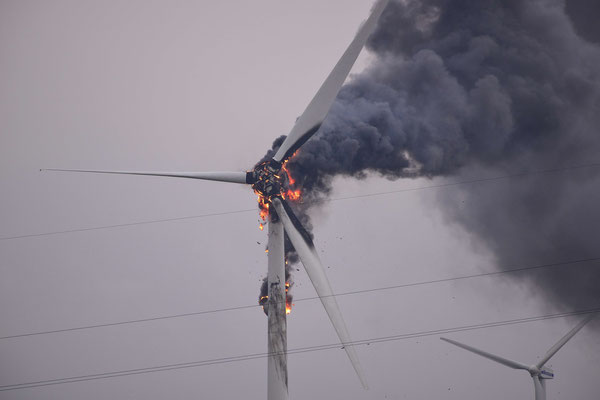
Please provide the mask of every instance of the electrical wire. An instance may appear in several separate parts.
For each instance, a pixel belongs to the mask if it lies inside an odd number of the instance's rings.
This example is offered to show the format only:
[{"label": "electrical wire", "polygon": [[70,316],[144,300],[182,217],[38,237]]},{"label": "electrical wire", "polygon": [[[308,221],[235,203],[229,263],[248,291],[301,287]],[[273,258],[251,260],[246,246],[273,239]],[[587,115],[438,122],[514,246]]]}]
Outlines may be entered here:
[{"label": "electrical wire", "polygon": [[[274,353],[263,352],[190,362],[171,364],[101,373],[21,383],[0,386],[0,391],[5,391],[39,387],[119,377],[174,370],[228,363],[246,361],[280,355],[283,353],[272,352]],[[431,336],[443,334],[483,329],[565,317],[570,316],[590,314],[600,312],[600,308],[581,310],[515,319],[431,330],[379,337],[374,337],[355,341],[345,344],[345,346],[356,346],[383,343],[407,339]],[[302,347],[289,350],[285,354],[296,354],[344,348],[340,343],[331,343],[322,345]]]},{"label": "electrical wire", "polygon": [[[323,202],[328,202],[379,196],[407,192],[455,186],[460,185],[502,180],[530,175],[537,175],[600,166],[600,163],[591,163],[568,167],[548,169],[504,175],[492,177],[444,183],[390,191],[328,199],[323,200]],[[92,231],[135,226],[177,221],[193,219],[197,219],[218,216],[251,212],[256,211],[256,208],[212,213],[189,216],[141,221],[135,222],[84,228],[80,228],[39,233],[0,237],[0,241],[4,241],[29,238]]]},{"label": "electrical wire", "polygon": [[[503,270],[491,272],[453,277],[402,284],[359,290],[344,292],[332,295],[332,297],[338,297],[382,291],[390,290],[456,281],[481,277],[528,271],[547,268],[600,261],[600,257],[596,257],[569,261],[537,265]],[[82,330],[147,322],[179,318],[239,310],[257,308],[257,304],[247,305],[193,312],[139,319],[92,325],[36,332],[26,333],[0,337],[1,340],[68,332]],[[320,299],[317,296],[295,299],[293,303]]]},{"label": "electrical wire", "polygon": [[5,237],[0,237],[0,241],[7,240],[19,239],[46,236],[91,231],[98,230],[102,230],[116,228],[127,227],[177,221],[195,219],[233,214],[245,213],[255,211],[258,209],[256,207],[251,209],[239,210],[223,212],[210,213],[191,216],[177,217],[172,218],[160,219],[118,224],[93,227],[73,229],[33,234]]}]

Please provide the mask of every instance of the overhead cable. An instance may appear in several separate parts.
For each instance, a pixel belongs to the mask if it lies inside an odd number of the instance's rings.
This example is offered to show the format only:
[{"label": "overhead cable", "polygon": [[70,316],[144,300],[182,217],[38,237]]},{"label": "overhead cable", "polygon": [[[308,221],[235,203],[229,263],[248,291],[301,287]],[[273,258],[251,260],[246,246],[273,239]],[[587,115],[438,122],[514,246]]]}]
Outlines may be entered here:
[{"label": "overhead cable", "polygon": [[[102,373],[20,383],[0,386],[0,391],[7,391],[87,381],[112,378],[197,367],[245,361],[269,357],[280,353],[253,353],[248,354],[189,362],[169,364],[142,368],[113,371]],[[588,309],[507,320],[431,330],[422,331],[363,339],[346,344],[348,346],[357,346],[383,343],[407,339],[474,330],[545,320],[600,312],[600,307]],[[340,343],[331,343],[322,345],[302,347],[288,350],[287,355],[344,348]]]},{"label": "overhead cable", "polygon": [[[488,276],[492,276],[554,267],[578,264],[583,264],[587,262],[595,262],[600,261],[600,257],[572,260],[564,262],[550,263],[483,273],[416,282],[366,289],[344,292],[332,295],[338,297],[390,290],[456,281]],[[186,313],[175,314],[146,318],[83,326],[18,334],[8,336],[0,337],[0,340],[68,332],[123,325],[124,325],[195,316],[247,309],[253,309],[260,306],[257,304],[253,304]],[[317,295],[310,297],[294,299],[293,303],[320,299]]]}]

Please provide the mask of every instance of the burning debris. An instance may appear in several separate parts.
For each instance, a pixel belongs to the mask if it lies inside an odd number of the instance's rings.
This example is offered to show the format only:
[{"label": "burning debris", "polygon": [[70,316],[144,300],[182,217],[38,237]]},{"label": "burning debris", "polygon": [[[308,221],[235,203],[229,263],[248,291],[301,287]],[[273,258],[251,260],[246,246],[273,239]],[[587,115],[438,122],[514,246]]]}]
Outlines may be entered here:
[{"label": "burning debris", "polygon": [[[286,301],[286,314],[290,314],[293,305],[292,300],[293,300],[293,296],[290,291],[294,283],[291,280],[291,272],[288,267],[288,263],[286,260],[286,281],[285,285]],[[269,299],[268,294],[268,281],[266,276],[261,285],[259,298],[258,303],[262,308],[265,314],[268,315],[267,307],[266,309],[265,307]]]}]

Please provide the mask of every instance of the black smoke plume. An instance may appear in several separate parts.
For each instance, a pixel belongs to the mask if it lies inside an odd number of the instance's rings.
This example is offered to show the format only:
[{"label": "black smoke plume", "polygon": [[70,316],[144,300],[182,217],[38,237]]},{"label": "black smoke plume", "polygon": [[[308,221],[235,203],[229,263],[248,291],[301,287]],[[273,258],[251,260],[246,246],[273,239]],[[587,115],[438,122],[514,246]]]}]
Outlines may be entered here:
[{"label": "black smoke plume", "polygon": [[[526,174],[493,184],[465,185],[438,193],[439,205],[450,220],[461,225],[495,254],[498,269],[600,257],[600,48],[577,34],[561,0],[404,0],[390,2],[367,46],[375,58],[370,66],[343,87],[319,133],[305,144],[289,163],[289,167],[303,193],[305,204],[297,211],[306,222],[306,206],[329,195],[333,178],[341,175],[362,179],[372,172],[393,180],[400,178],[452,176],[486,177],[552,169],[556,172]],[[588,261],[529,275],[515,275],[515,282],[528,282],[532,294],[542,296],[554,307],[568,309],[600,307],[600,262]],[[274,144],[275,150],[282,141],[280,137]]]}]

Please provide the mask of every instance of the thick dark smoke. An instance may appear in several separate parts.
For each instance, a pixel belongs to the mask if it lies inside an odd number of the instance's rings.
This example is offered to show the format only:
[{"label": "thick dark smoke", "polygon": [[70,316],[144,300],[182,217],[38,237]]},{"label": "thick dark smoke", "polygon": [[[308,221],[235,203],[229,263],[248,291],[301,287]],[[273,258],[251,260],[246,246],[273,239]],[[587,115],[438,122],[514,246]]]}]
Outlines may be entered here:
[{"label": "thick dark smoke", "polygon": [[575,28],[578,34],[579,34],[587,40],[597,43],[600,43],[600,24],[598,24],[598,18],[600,14],[600,2],[585,0],[568,0],[566,3],[566,11],[569,16],[574,22]]},{"label": "thick dark smoke", "polygon": [[[485,177],[600,163],[600,47],[579,36],[565,10],[564,0],[407,0],[391,2],[368,45],[375,58],[372,65],[343,88],[320,132],[303,146],[288,165],[303,190],[306,204],[330,194],[332,178],[339,175],[363,178],[370,172],[392,179],[416,177],[458,176]],[[470,185],[439,192],[439,204],[451,222],[458,223],[495,254],[499,269],[600,257],[600,166],[589,166],[550,173],[525,175],[493,183]],[[533,295],[542,295],[549,305],[560,308],[590,308],[600,306],[600,264],[596,261],[514,276],[516,283],[526,282]]]}]

